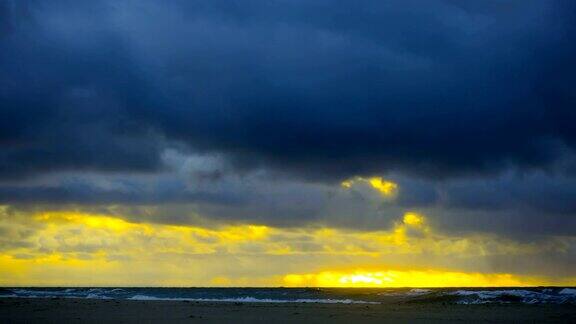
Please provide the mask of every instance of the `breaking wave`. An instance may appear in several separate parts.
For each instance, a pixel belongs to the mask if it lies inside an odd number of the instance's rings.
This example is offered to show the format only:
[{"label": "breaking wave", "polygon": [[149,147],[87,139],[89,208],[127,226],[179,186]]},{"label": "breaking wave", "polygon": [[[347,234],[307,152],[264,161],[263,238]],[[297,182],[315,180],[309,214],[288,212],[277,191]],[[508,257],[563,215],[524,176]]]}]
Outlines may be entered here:
[{"label": "breaking wave", "polygon": [[377,302],[373,302],[347,299],[283,299],[260,299],[251,297],[229,298],[219,298],[221,299],[213,298],[161,298],[142,295],[137,295],[128,299],[132,300],[149,300],[172,301],[182,301],[205,302],[223,302],[246,303],[311,303],[334,304],[377,304]]},{"label": "breaking wave", "polygon": [[[576,289],[570,288],[535,288],[533,289],[467,289],[445,290],[432,290],[426,293],[417,295],[415,298],[407,298],[407,302],[436,302],[462,304],[486,304],[490,303],[507,304],[511,303],[532,304],[576,304]],[[410,292],[405,295],[410,297]],[[412,296],[416,296],[412,292]]]}]

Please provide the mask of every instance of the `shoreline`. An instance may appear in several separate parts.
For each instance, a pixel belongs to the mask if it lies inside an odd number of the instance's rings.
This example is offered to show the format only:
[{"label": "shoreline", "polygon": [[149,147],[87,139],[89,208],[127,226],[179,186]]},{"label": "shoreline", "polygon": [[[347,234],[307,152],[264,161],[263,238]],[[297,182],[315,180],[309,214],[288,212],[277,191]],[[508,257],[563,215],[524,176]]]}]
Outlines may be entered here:
[{"label": "shoreline", "polygon": [[173,301],[118,300],[110,299],[106,300],[71,298],[9,298],[0,298],[0,323],[60,323],[64,322],[101,323],[105,322],[122,323],[186,323],[197,321],[223,323],[262,323],[271,321],[285,323],[356,323],[382,323],[405,322],[415,323],[476,322],[532,322],[561,323],[576,322],[576,305],[529,305],[499,304],[461,305],[434,303],[341,304],[279,303]]}]

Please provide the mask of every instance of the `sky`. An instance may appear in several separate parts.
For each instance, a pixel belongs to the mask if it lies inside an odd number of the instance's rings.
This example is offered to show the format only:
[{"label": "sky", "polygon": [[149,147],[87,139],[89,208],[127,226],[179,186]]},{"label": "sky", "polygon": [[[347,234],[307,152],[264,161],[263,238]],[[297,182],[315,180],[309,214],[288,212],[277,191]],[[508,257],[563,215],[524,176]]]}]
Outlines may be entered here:
[{"label": "sky", "polygon": [[339,0],[0,0],[0,286],[279,286],[402,287],[576,285],[576,12],[575,1],[505,0],[367,0],[358,2]]}]

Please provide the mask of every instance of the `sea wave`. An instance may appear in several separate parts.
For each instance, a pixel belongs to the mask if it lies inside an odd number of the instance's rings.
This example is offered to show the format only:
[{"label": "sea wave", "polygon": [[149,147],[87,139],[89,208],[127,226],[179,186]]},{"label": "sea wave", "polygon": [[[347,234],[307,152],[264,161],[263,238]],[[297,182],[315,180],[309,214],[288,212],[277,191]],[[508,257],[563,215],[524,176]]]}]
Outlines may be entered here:
[{"label": "sea wave", "polygon": [[428,289],[411,289],[411,290],[407,292],[407,295],[412,296],[419,296],[428,294],[432,292],[432,290]]},{"label": "sea wave", "polygon": [[117,288],[112,289],[102,288],[69,288],[65,289],[57,288],[51,289],[4,289],[6,293],[0,293],[0,297],[25,298],[75,298],[98,299],[113,299],[120,294],[124,292],[124,290]]},{"label": "sea wave", "polygon": [[351,304],[408,303],[482,304],[490,303],[553,304],[567,304],[576,305],[576,287],[549,287],[547,288],[487,288],[477,289],[467,288],[436,288],[426,289],[418,288],[410,289],[406,288],[392,289],[332,289],[264,288],[0,288],[0,297],[9,298],[64,298],[128,300],[211,302],[248,303],[311,303],[334,304]]},{"label": "sea wave", "polygon": [[562,289],[559,293],[559,294],[564,295],[576,295],[576,289],[570,288],[566,288]]},{"label": "sea wave", "polygon": [[164,298],[142,295],[136,295],[128,299],[132,300],[153,301],[180,301],[203,302],[224,302],[231,303],[229,302],[240,303],[310,303],[333,304],[378,304],[378,302],[363,301],[348,299],[262,299],[251,297],[227,298]]},{"label": "sea wave", "polygon": [[377,294],[385,297],[406,297],[421,296],[430,294],[433,290],[429,289],[414,288],[407,291],[401,290],[400,291],[394,290],[387,291],[383,292]]},{"label": "sea wave", "polygon": [[564,288],[563,290],[557,291],[550,289],[544,289],[539,291],[533,290],[517,289],[495,290],[458,290],[447,294],[449,295],[462,297],[456,302],[460,304],[473,304],[496,303],[511,303],[516,302],[525,304],[562,303],[576,303],[576,296],[570,291],[576,291],[575,289]]}]

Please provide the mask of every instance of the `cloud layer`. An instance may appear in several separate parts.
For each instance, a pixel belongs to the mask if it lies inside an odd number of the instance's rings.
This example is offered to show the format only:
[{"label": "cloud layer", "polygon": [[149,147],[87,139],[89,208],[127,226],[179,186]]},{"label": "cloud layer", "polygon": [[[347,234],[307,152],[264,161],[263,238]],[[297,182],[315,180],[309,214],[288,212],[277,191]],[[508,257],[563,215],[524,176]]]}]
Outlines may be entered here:
[{"label": "cloud layer", "polygon": [[511,1],[504,4],[494,1],[434,1],[424,4],[417,1],[368,2],[361,6],[343,1],[249,1],[241,5],[220,1],[176,1],[168,4],[158,1],[61,1],[3,2],[2,54],[2,144],[3,177],[27,176],[55,170],[152,171],[159,167],[160,139],[179,143],[191,149],[222,153],[238,167],[251,169],[263,166],[312,178],[342,179],[352,175],[398,171],[436,178],[492,172],[509,167],[546,168],[575,144],[573,103],[574,11],[572,2]]}]

